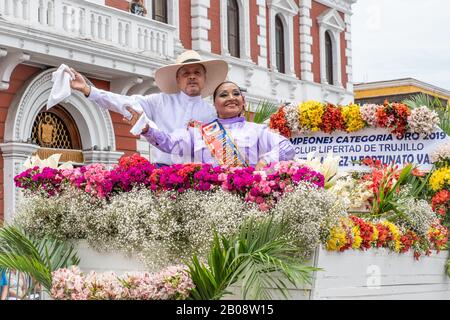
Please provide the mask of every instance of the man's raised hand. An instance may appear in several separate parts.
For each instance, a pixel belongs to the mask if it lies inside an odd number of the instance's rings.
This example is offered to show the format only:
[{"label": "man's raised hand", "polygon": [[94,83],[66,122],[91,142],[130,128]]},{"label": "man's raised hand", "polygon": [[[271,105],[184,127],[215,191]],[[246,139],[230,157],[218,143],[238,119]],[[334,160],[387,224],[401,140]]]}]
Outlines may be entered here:
[{"label": "man's raised hand", "polygon": [[72,68],[69,69],[73,72],[74,76],[75,74],[75,79],[70,81],[70,85],[72,89],[77,90],[81,92],[86,96],[89,96],[90,92],[90,87],[87,83],[84,77],[74,69]]}]

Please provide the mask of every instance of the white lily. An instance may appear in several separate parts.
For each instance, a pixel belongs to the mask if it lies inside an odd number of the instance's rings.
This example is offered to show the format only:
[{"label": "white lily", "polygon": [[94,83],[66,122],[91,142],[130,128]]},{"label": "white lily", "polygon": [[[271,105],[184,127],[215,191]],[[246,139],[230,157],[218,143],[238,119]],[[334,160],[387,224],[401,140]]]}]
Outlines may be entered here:
[{"label": "white lily", "polygon": [[296,160],[299,162],[320,173],[324,175],[325,181],[325,188],[329,188],[334,185],[334,183],[343,175],[338,172],[340,159],[340,156],[334,156],[333,152],[329,152],[326,158],[321,163],[320,157],[316,157],[316,152],[312,152],[307,155],[307,160]]},{"label": "white lily", "polygon": [[47,167],[55,169],[73,169],[72,163],[71,161],[64,163],[60,166],[58,166],[60,158],[62,154],[54,154],[52,155],[46,159],[41,159],[38,155],[30,157],[29,156],[23,165],[26,169],[29,169],[34,167],[38,167],[42,172],[42,169]]}]

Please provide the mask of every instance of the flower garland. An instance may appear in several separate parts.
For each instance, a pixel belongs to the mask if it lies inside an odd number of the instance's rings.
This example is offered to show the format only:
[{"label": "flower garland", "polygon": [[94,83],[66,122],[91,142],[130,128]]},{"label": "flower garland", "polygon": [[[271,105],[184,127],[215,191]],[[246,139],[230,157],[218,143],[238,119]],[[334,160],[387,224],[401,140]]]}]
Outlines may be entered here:
[{"label": "flower garland", "polygon": [[342,115],[344,120],[345,126],[345,130],[348,132],[354,132],[362,129],[365,127],[365,123],[361,116],[360,109],[359,105],[353,104],[352,105],[346,106],[342,108]]},{"label": "flower garland", "polygon": [[331,104],[325,105],[316,101],[309,101],[299,104],[297,108],[287,107],[280,107],[277,113],[273,114],[270,119],[270,127],[289,139],[293,133],[300,132],[313,132],[322,131],[326,133],[331,133],[337,130],[349,132],[354,132],[369,127],[379,127],[388,129],[390,132],[400,137],[407,132],[415,133],[426,136],[435,130],[439,122],[438,114],[425,106],[411,110],[405,105],[401,103],[389,103],[386,101],[383,105],[367,104],[360,106],[356,104],[352,104],[345,106],[335,106]]},{"label": "flower garland", "polygon": [[255,168],[238,168],[225,166],[214,167],[210,164],[179,164],[158,168],[140,156],[134,155],[121,159],[115,168],[108,170],[101,164],[95,164],[79,168],[62,170],[46,168],[41,172],[35,168],[29,169],[15,177],[16,186],[33,192],[39,191],[50,197],[62,192],[66,186],[72,186],[100,199],[109,199],[112,195],[122,192],[127,192],[138,186],[143,186],[156,192],[173,190],[181,193],[191,189],[198,191],[213,191],[219,188],[239,195],[249,202],[257,203],[261,210],[265,211],[272,207],[286,192],[291,192],[294,186],[303,180],[323,189],[325,183],[323,175],[307,167],[292,161],[273,164],[264,168],[262,172],[255,172]]},{"label": "flower garland", "polygon": [[322,117],[325,111],[322,103],[315,101],[309,101],[303,103],[299,105],[298,109],[300,128],[301,126],[301,131],[308,131],[315,132],[319,131],[322,123]]},{"label": "flower garland", "polygon": [[406,230],[388,221],[379,221],[377,222],[367,221],[355,216],[341,219],[340,225],[333,227],[325,244],[326,249],[330,251],[337,251],[342,252],[350,249],[359,250],[367,250],[371,248],[387,248],[397,253],[405,253],[413,249],[416,260],[423,254],[429,255],[433,249],[439,251],[444,249],[448,238],[448,229],[436,222],[429,230],[427,239],[421,239],[417,234],[410,230]]}]

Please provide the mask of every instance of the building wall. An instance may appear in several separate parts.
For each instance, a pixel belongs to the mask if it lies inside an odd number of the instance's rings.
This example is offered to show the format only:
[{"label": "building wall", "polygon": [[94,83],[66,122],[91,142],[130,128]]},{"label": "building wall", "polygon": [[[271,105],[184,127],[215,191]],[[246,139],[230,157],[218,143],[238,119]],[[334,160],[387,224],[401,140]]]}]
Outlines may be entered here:
[{"label": "building wall", "polygon": [[[343,87],[347,87],[348,80],[347,69],[347,59],[348,61],[346,54],[347,42],[345,38],[345,32],[340,33],[340,38],[341,44],[340,42],[341,52],[341,69],[342,83]],[[345,22],[345,14],[341,12],[339,12],[339,13],[341,17]]]},{"label": "building wall", "polygon": [[[294,24],[293,30],[294,34],[293,36],[294,38],[294,63],[295,73],[298,79],[301,79],[301,74],[300,53],[300,39],[299,18],[299,14],[298,14],[293,18]],[[299,5],[299,1],[301,0],[295,0],[295,1],[298,7]]]},{"label": "building wall", "polygon": [[[41,71],[41,69],[24,65],[18,65],[14,70],[11,76],[10,85],[8,90],[4,91],[0,91],[0,143],[4,143],[5,125],[9,107],[14,99],[27,81],[28,80]],[[4,164],[3,157],[0,157],[0,220],[4,217],[4,171],[3,173]]]},{"label": "building wall", "polygon": [[181,42],[185,49],[192,49],[192,36],[191,31],[192,27],[191,14],[191,0],[183,0],[179,2],[180,28],[180,38]]},{"label": "building wall", "polygon": [[260,33],[260,28],[257,24],[257,17],[259,13],[259,10],[257,5],[256,0],[248,0],[250,3],[250,31],[251,37],[250,41],[251,49],[251,57],[252,61],[256,64],[258,63],[258,57],[260,54],[260,47],[258,44],[258,36]]},{"label": "building wall", "polygon": [[220,8],[220,0],[211,0],[210,7],[208,11],[208,16],[211,22],[211,27],[208,33],[208,38],[211,43],[211,52],[217,54],[221,54],[221,39]]},{"label": "building wall", "polygon": [[121,10],[128,11],[129,0],[105,0],[105,4],[108,6],[110,6]]},{"label": "building wall", "polygon": [[319,29],[319,24],[317,20],[318,17],[327,10],[330,8],[322,4],[312,0],[311,16],[312,22],[311,34],[313,39],[312,50],[313,59],[312,68],[313,73],[314,77],[314,82],[319,83],[321,82],[320,62],[320,52]]},{"label": "building wall", "polygon": [[266,28],[267,32],[266,35],[267,44],[266,42],[267,48],[267,65],[270,66],[271,66],[271,60],[270,39],[270,33],[269,31],[271,26],[270,23],[270,14],[269,9],[270,8],[266,7]]},{"label": "building wall", "polygon": [[[120,152],[124,152],[127,156],[136,153],[137,147],[137,138],[130,133],[131,126],[123,122],[123,116],[118,113],[109,111],[110,114],[115,134],[116,142],[116,150]],[[110,89],[110,82],[94,79],[89,79],[97,88],[109,91]]]}]

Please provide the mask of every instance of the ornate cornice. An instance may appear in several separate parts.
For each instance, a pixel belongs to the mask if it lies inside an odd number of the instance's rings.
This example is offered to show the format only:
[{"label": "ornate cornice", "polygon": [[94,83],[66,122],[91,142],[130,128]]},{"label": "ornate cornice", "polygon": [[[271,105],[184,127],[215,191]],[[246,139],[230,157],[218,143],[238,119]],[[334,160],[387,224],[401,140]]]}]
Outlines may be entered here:
[{"label": "ornate cornice", "polygon": [[348,14],[352,14],[352,8],[351,6],[358,0],[312,0],[325,5],[331,8],[334,8],[340,11],[344,12]]}]

